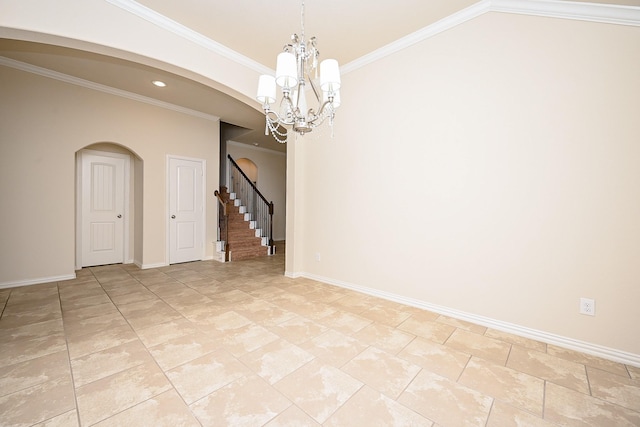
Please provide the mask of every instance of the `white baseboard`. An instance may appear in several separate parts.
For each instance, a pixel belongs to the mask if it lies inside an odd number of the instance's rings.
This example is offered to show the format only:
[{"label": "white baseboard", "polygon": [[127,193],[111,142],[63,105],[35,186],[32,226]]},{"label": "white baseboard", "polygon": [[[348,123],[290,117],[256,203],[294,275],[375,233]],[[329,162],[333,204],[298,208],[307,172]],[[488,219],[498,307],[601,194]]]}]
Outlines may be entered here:
[{"label": "white baseboard", "polygon": [[170,265],[165,263],[146,264],[135,264],[141,269],[148,269],[164,267]]},{"label": "white baseboard", "polygon": [[0,283],[0,289],[9,288],[47,283],[55,282],[60,281],[71,280],[76,278],[75,272],[74,274],[58,276],[46,277],[34,279],[25,280],[12,282],[6,282]]},{"label": "white baseboard", "polygon": [[387,292],[369,288],[307,273],[299,273],[285,272],[285,276],[292,278],[303,277],[369,295],[430,311],[451,317],[505,332],[588,354],[605,359],[640,368],[640,355],[627,352],[550,333],[525,327],[519,325],[461,311],[415,299]]},{"label": "white baseboard", "polygon": [[[295,278],[304,277],[308,277],[310,276],[306,276],[302,273],[298,273],[285,271],[284,276],[290,278]],[[317,281],[325,281],[317,279],[319,280]],[[329,282],[324,282],[327,283]]]}]

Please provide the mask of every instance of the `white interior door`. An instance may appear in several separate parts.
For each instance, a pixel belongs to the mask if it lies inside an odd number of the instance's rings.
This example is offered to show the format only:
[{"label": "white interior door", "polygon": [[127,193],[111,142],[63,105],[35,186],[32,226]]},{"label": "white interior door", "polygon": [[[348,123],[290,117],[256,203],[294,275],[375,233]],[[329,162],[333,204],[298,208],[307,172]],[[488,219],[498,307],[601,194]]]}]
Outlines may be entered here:
[{"label": "white interior door", "polygon": [[169,158],[169,264],[200,260],[204,258],[204,196],[203,192],[204,186],[203,162],[198,160],[191,160],[176,158]]},{"label": "white interior door", "polygon": [[81,267],[119,263],[124,263],[124,226],[125,184],[125,159],[122,158],[83,153],[82,158],[82,203],[82,258]]}]

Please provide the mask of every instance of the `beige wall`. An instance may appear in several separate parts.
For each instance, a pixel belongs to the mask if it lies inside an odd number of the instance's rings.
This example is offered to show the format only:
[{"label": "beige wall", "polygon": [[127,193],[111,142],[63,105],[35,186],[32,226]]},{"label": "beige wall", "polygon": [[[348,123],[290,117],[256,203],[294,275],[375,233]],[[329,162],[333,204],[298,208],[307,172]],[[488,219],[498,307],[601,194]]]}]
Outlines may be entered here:
[{"label": "beige wall", "polygon": [[[296,192],[308,196],[295,202],[295,212],[304,218],[292,244],[304,248],[303,259],[288,265],[289,275],[301,274],[344,285],[358,287],[469,316],[580,341],[640,355],[640,282],[640,188],[640,96],[640,28],[507,14],[489,13],[343,76],[342,103],[336,122],[335,137],[319,143],[295,145],[304,154],[296,156]],[[579,297],[596,299],[596,317],[578,315]]]},{"label": "beige wall", "polygon": [[[638,266],[640,233],[638,146],[640,38],[637,27],[492,13],[484,15],[343,76],[342,103],[336,122],[336,137],[289,145],[287,160],[287,275],[305,275],[469,317],[507,325],[575,346],[577,341],[613,349],[617,355],[629,351],[640,365]],[[251,102],[259,70],[243,66],[100,0],[66,0],[49,5],[5,0],[9,13],[0,16],[0,35],[59,44],[139,60],[150,65],[164,64],[173,72],[187,72]],[[31,142],[30,135],[51,135],[50,129],[69,128],[57,122],[29,123],[32,128],[2,127],[0,195],[20,201],[20,219],[28,230],[28,239],[17,238],[15,212],[4,209],[0,217],[13,244],[1,243],[2,271],[26,271],[32,260],[48,258],[46,274],[65,274],[72,266],[73,240],[54,238],[71,230],[73,193],[59,194],[58,185],[73,186],[72,156],[62,157],[43,141]],[[29,171],[52,156],[63,165],[53,181],[27,175],[19,188],[12,184],[20,166],[4,168],[5,140],[19,137],[22,145],[11,145],[12,152],[24,155],[36,149]],[[162,203],[144,203],[145,247],[158,244],[157,219],[146,219],[156,213]],[[20,116],[17,91],[2,92],[2,126]],[[160,199],[157,166],[148,172],[145,158],[145,196]],[[596,299],[596,317],[577,315],[578,297]],[[89,129],[102,131],[97,140],[123,140],[119,129],[105,129],[105,118]],[[54,235],[41,219],[43,205],[51,218],[65,227]],[[70,154],[95,135],[83,127],[82,139],[65,150]],[[37,105],[33,109],[48,118],[57,107]],[[158,115],[137,118],[147,128]],[[23,195],[24,191],[41,195],[37,203]],[[45,275],[36,264],[30,273],[38,277]],[[70,110],[84,120],[88,112]],[[86,25],[77,27],[78,12]],[[154,251],[150,264],[161,259]],[[3,113],[13,103],[10,117]],[[42,95],[33,90],[31,99]]]},{"label": "beige wall", "polygon": [[281,241],[286,239],[285,229],[286,219],[286,155],[287,154],[253,147],[249,145],[229,141],[227,147],[227,153],[231,155],[236,161],[241,158],[246,158],[254,162],[258,168],[258,188],[267,200],[274,203],[273,230],[273,239],[276,241]]},{"label": "beige wall", "polygon": [[[198,118],[9,68],[0,67],[0,192],[3,196],[2,235],[0,246],[0,284],[20,283],[73,275],[75,254],[75,152],[97,142],[115,143],[128,148],[143,161],[133,161],[134,176],[142,172],[143,178],[134,183],[135,197],[142,197],[141,209],[134,211],[133,236],[135,243],[131,257],[144,266],[166,265],[166,179],[167,155],[206,159],[206,196],[210,195],[218,185],[219,122]],[[216,207],[214,197],[206,197],[206,257],[212,257],[216,236]]]}]

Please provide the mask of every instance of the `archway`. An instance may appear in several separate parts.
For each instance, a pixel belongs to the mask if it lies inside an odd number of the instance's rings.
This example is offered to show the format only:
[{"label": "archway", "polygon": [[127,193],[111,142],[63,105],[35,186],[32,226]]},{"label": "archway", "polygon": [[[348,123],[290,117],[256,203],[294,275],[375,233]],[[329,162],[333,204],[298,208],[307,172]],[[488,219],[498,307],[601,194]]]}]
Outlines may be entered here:
[{"label": "archway", "polygon": [[235,161],[245,174],[254,185],[257,185],[258,177],[258,167],[254,162],[247,158],[240,158]]},{"label": "archway", "polygon": [[[121,144],[109,142],[101,142],[88,145],[76,152],[76,182],[75,186],[76,204],[75,228],[76,232],[76,270],[85,266],[118,263],[131,263],[142,264],[143,245],[142,235],[143,191],[143,159],[134,152]],[[88,194],[95,189],[105,193],[97,198]],[[96,181],[92,175],[102,174]],[[88,254],[93,250],[93,255]]]}]

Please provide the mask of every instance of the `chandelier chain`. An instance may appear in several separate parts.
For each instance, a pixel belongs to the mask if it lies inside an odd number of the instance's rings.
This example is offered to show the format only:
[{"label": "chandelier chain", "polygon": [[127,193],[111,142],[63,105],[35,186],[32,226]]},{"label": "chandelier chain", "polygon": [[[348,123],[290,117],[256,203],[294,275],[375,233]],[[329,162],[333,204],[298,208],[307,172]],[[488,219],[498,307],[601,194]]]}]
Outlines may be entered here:
[{"label": "chandelier chain", "polygon": [[287,132],[280,132],[278,129],[279,123],[267,117],[266,123],[268,128],[271,132],[272,135],[277,142],[282,144],[286,143],[287,137]]},{"label": "chandelier chain", "polygon": [[305,39],[305,25],[304,27],[305,21],[305,7],[304,0],[302,0],[301,15],[301,35],[303,42]]}]

